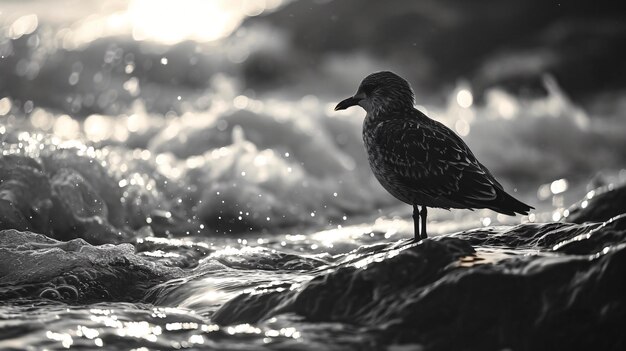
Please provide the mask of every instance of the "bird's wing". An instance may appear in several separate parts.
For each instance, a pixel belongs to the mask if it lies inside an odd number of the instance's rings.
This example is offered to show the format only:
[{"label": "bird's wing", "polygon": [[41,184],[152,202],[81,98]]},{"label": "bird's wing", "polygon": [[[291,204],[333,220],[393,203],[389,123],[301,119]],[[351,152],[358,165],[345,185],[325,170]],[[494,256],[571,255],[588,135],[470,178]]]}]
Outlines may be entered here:
[{"label": "bird's wing", "polygon": [[385,164],[390,171],[401,176],[402,182],[407,186],[435,199],[443,199],[464,207],[483,207],[484,203],[495,199],[502,187],[484,166],[480,164],[468,147],[455,133],[440,123],[423,116],[419,118],[408,118],[385,120],[377,126],[379,132],[375,132],[377,144],[382,146],[385,158],[390,161]]}]

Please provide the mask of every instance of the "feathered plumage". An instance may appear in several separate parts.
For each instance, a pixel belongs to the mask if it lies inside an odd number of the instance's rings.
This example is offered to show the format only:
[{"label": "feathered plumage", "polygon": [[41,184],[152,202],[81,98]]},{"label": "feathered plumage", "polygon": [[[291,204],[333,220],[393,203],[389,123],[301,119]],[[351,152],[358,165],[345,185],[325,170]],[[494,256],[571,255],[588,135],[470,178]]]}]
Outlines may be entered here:
[{"label": "feathered plumage", "polygon": [[[387,191],[400,200],[414,206],[415,238],[419,237],[418,214],[422,219],[421,237],[426,238],[426,207],[471,209],[486,208],[508,215],[527,214],[531,207],[517,200],[507,193],[485,166],[480,163],[460,137],[444,125],[431,119],[413,107],[414,101],[413,93],[409,85],[405,80],[391,72],[377,72],[365,78],[354,96],[339,103],[335,109],[343,109],[353,105],[361,105],[367,112],[363,126],[363,137],[371,169],[378,180]],[[422,206],[422,210],[418,211],[418,206]]]}]

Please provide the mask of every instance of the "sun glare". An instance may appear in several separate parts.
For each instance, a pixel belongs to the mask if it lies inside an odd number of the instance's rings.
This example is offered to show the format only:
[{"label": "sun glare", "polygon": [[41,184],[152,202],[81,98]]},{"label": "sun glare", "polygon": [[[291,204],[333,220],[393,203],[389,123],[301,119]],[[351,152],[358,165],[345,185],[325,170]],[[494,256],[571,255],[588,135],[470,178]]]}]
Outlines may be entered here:
[{"label": "sun glare", "polygon": [[132,35],[135,40],[152,40],[172,44],[185,40],[192,40],[204,42],[220,39],[228,35],[237,28],[246,16],[260,14],[266,9],[264,1],[210,0],[181,0],[177,1],[159,0],[134,0],[129,4],[128,13],[132,26]]}]

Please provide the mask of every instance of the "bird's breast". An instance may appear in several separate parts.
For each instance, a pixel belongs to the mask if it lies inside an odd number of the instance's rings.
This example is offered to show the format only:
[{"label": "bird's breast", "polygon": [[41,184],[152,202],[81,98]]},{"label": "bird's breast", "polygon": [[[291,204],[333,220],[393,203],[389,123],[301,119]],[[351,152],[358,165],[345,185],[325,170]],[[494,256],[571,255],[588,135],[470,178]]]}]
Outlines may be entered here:
[{"label": "bird's breast", "polygon": [[[369,163],[373,173],[382,185],[389,190],[390,187],[393,187],[394,180],[402,171],[397,167],[406,161],[406,157],[396,153],[386,147],[384,140],[389,136],[385,135],[386,131],[382,123],[378,123],[371,118],[366,118],[363,127],[363,140]],[[409,169],[404,167],[401,168]]]},{"label": "bird's breast", "polygon": [[397,123],[388,124],[376,120],[367,116],[363,125],[363,139],[369,163],[373,173],[381,185],[393,196],[406,203],[413,204],[423,204],[427,202],[421,191],[421,174],[424,169],[424,165],[418,164],[415,155],[415,151],[424,151],[413,149],[409,158],[409,151],[404,144],[412,141],[404,140],[407,136],[403,132],[401,126],[397,128]]},{"label": "bird's breast", "polygon": [[[382,173],[386,172],[403,173],[404,176],[409,176],[411,171],[419,168],[415,161],[415,153],[424,150],[411,150],[412,157],[408,157],[409,149],[404,147],[404,143],[413,142],[410,140],[406,140],[406,135],[395,128],[391,128],[384,122],[380,122],[368,115],[365,120],[363,126],[363,140],[370,165],[375,173]],[[394,144],[398,144],[394,147],[389,147]]]}]

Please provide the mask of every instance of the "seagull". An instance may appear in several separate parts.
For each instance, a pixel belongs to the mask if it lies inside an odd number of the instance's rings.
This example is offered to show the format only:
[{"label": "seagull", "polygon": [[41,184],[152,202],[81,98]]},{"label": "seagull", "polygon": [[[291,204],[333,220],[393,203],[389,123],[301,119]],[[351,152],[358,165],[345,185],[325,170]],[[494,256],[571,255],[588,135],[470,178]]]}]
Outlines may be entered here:
[{"label": "seagull", "polygon": [[523,203],[508,194],[485,166],[480,163],[460,137],[444,125],[428,117],[414,107],[415,100],[413,92],[408,82],[393,72],[384,71],[371,74],[362,81],[355,95],[337,103],[335,111],[358,105],[366,111],[363,127],[363,138],[370,166],[376,178],[385,189],[396,198],[413,206],[414,240],[427,239],[426,220],[428,207],[448,209],[478,209],[487,208],[506,215],[527,214],[533,207]]}]

